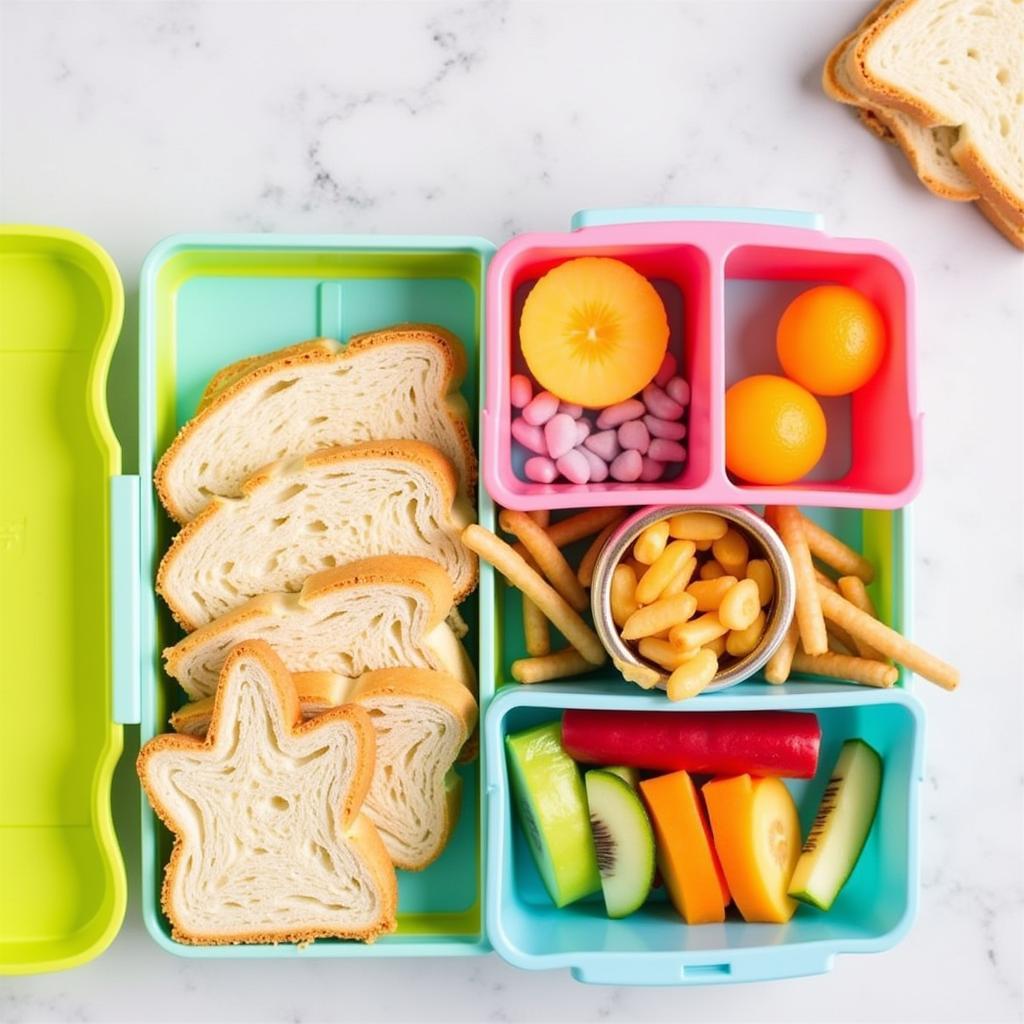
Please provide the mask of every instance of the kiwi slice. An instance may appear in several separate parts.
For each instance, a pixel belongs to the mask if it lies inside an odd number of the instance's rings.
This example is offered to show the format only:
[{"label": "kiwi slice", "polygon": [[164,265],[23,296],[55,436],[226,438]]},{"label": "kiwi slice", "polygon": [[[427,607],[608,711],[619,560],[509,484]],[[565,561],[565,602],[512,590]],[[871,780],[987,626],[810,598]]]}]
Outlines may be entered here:
[{"label": "kiwi slice", "polygon": [[637,790],[639,785],[639,770],[631,766],[607,766],[603,770],[613,774],[620,778],[629,785],[633,790]]},{"label": "kiwi slice", "polygon": [[590,819],[605,905],[609,918],[620,918],[629,915],[642,905],[651,889],[655,870],[655,843],[653,830],[642,802],[633,787],[618,774],[608,770],[594,769],[586,772],[585,781]]}]

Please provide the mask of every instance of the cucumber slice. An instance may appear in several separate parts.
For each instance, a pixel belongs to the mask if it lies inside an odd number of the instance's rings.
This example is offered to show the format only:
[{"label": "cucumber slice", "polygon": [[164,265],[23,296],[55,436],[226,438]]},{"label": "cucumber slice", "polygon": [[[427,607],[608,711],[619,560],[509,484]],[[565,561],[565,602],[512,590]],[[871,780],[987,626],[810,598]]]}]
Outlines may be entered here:
[{"label": "cucumber slice", "polygon": [[564,752],[561,742],[561,724],[557,720],[505,737],[513,793],[521,824],[542,880],[556,906],[561,907],[599,890],[601,883],[582,780],[575,762]]},{"label": "cucumber slice", "polygon": [[650,891],[655,871],[655,846],[654,833],[641,799],[629,783],[611,771],[595,769],[586,772],[585,780],[591,827],[593,834],[606,909],[610,918],[626,917],[642,905]]},{"label": "cucumber slice", "polygon": [[882,760],[878,753],[861,739],[845,741],[824,793],[814,821],[787,891],[792,898],[828,911],[853,871],[865,844],[877,810],[882,778]]}]

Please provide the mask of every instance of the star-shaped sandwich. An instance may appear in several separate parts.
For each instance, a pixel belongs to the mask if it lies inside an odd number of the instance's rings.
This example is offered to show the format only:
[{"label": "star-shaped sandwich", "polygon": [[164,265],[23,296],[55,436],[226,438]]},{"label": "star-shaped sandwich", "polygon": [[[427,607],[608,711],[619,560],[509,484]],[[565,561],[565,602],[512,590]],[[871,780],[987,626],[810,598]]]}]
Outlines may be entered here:
[{"label": "star-shaped sandwich", "polygon": [[162,904],[178,941],[197,944],[256,942],[307,942],[319,937],[341,937],[369,941],[395,928],[397,885],[394,869],[377,830],[361,812],[374,770],[376,734],[366,710],[350,704],[335,708],[305,723],[291,676],[265,641],[246,641],[235,647],[222,668],[206,739],[174,734],[157,736],[141,749],[137,766],[141,782],[156,812],[176,837],[164,880]]}]

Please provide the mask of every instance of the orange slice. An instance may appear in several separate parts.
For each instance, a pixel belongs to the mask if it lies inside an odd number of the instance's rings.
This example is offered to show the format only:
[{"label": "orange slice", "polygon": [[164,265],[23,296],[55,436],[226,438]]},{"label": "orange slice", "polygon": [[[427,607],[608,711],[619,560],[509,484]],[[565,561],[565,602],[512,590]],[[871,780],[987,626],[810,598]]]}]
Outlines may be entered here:
[{"label": "orange slice", "polygon": [[526,298],[520,322],[520,348],[531,372],[541,386],[566,402],[594,409],[614,405],[642,391],[658,371],[668,346],[669,328],[664,305],[651,283],[626,263],[612,258],[584,257],[563,262],[541,277]]}]

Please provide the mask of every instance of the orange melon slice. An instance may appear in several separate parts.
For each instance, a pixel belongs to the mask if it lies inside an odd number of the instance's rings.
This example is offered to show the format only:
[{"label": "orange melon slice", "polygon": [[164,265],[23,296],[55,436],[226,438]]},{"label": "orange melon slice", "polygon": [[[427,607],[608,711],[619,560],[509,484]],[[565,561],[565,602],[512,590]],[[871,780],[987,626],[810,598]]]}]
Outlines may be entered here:
[{"label": "orange melon slice", "polygon": [[747,922],[785,923],[792,917],[797,904],[786,892],[801,852],[800,822],[793,799],[785,785],[777,778],[755,778],[745,775],[716,779],[704,784],[703,791],[715,844],[733,900]]},{"label": "orange melon slice", "polygon": [[668,347],[669,329],[665,307],[653,286],[645,277],[620,260],[598,257],[583,257],[564,262],[541,276],[525,300],[520,323],[520,346],[530,371],[541,386],[566,402],[590,408],[604,408],[641,392],[657,373]]},{"label": "orange melon slice", "polygon": [[673,905],[688,924],[714,923],[724,921],[726,906],[730,900],[728,888],[711,840],[711,836],[698,793],[688,773],[683,770],[643,781],[638,785],[648,808],[655,834],[657,863]]}]

